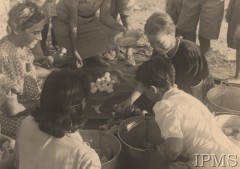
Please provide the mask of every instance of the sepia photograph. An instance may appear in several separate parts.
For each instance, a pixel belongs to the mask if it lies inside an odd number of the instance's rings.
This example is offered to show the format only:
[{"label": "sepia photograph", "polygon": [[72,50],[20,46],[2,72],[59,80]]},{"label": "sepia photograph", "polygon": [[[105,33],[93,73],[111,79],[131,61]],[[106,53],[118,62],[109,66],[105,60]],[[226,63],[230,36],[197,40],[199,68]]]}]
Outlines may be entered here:
[{"label": "sepia photograph", "polygon": [[240,0],[0,0],[0,165],[0,169],[240,169]]}]

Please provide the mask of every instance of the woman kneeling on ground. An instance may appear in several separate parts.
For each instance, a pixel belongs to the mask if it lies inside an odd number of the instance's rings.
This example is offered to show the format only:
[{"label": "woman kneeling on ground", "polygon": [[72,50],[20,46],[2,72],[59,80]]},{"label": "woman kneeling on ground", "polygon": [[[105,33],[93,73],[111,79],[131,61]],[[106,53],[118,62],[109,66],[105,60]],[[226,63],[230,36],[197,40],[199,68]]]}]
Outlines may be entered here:
[{"label": "woman kneeling on ground", "polygon": [[[24,110],[26,110],[24,106],[18,103],[17,96],[20,96],[22,100],[34,100],[38,98],[40,92],[40,88],[39,83],[40,78],[46,78],[50,72],[49,70],[33,66],[34,58],[33,54],[31,50],[41,39],[41,30],[43,29],[44,21],[44,16],[41,12],[38,7],[31,3],[23,3],[15,5],[10,11],[9,16],[8,25],[10,29],[9,35],[5,36],[0,42],[0,73],[6,76],[7,82],[7,88],[8,96],[6,104],[11,104],[3,106],[7,108],[7,111],[11,114],[15,114]],[[51,65],[51,58],[45,58]]]},{"label": "woman kneeling on ground", "polygon": [[[52,22],[53,26],[53,30],[55,34],[56,40],[59,47],[63,47],[67,49],[68,54],[70,60],[75,59],[77,67],[81,67],[83,64],[83,59],[87,59],[90,63],[94,63],[94,65],[103,66],[107,66],[107,63],[103,62],[99,56],[108,52],[115,49],[116,47],[113,42],[113,38],[117,31],[124,31],[126,28],[113,19],[109,12],[110,8],[111,0],[93,0],[89,1],[83,0],[60,0],[57,4],[57,17],[54,17]],[[100,9],[99,17],[95,16],[98,9]]]}]

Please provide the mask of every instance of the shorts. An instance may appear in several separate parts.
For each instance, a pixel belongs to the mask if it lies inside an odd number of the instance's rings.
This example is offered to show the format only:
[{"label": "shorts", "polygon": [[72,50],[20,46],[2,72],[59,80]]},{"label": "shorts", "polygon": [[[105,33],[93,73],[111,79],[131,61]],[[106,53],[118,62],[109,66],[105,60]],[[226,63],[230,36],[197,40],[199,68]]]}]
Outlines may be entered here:
[{"label": "shorts", "polygon": [[228,47],[239,50],[240,48],[240,39],[237,39],[235,35],[235,32],[240,25],[239,13],[240,9],[240,1],[238,0],[233,1],[234,4],[233,4],[231,13],[228,26],[227,39],[227,41]]},{"label": "shorts", "polygon": [[177,24],[178,19],[182,8],[182,1],[184,0],[167,0],[166,3],[166,11],[171,17],[175,24]]},{"label": "shorts", "polygon": [[224,0],[183,0],[182,9],[178,20],[177,27],[180,30],[184,32],[194,32],[197,30],[197,26],[200,19],[199,31],[199,35],[207,39],[218,39],[220,31],[222,21],[224,13]]},{"label": "shorts", "polygon": [[134,7],[135,3],[135,0],[111,0],[111,7],[110,9],[111,13],[115,13],[125,15],[131,15],[133,12]]}]

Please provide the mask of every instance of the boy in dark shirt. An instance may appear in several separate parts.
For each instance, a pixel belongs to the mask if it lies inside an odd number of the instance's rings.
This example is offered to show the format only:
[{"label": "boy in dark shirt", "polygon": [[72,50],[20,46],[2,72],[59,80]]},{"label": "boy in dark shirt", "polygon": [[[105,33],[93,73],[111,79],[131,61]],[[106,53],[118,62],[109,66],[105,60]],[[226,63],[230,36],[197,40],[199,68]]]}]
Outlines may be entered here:
[{"label": "boy in dark shirt", "polygon": [[[154,49],[152,57],[162,57],[168,59],[170,59],[176,71],[176,83],[179,88],[192,95],[202,101],[204,101],[207,91],[213,86],[213,82],[210,76],[208,67],[207,62],[204,56],[201,52],[199,46],[192,42],[175,37],[175,27],[173,22],[169,15],[163,12],[159,12],[151,15],[148,19],[145,25],[145,32],[151,45]],[[143,87],[141,83],[139,83],[130,97],[125,101],[118,105],[121,110],[123,111],[130,106],[140,97],[143,92]]]}]

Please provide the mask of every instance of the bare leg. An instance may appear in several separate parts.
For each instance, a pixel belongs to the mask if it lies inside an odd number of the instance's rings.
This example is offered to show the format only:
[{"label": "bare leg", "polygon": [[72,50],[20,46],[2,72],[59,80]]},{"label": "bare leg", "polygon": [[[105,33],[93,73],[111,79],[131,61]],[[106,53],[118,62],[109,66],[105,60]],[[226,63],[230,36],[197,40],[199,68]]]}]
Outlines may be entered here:
[{"label": "bare leg", "polygon": [[200,44],[200,49],[203,54],[204,54],[210,50],[210,44],[211,46],[210,41],[210,39],[207,39],[203,37],[200,35],[198,36]]},{"label": "bare leg", "polygon": [[185,39],[191,41],[195,43],[196,41],[196,32],[185,32],[181,30],[177,29],[176,35],[178,36],[182,36],[184,40]]},{"label": "bare leg", "polygon": [[[135,60],[134,62],[133,53],[133,49],[130,47],[128,47],[126,51],[125,60],[126,60],[126,64],[129,65],[135,66],[136,64]],[[120,14],[120,16],[123,26],[124,26],[128,29],[126,30],[132,30],[133,28],[131,23],[131,19],[130,15],[124,15]]]},{"label": "bare leg", "polygon": [[47,69],[37,66],[35,66],[36,70],[37,73],[39,78],[43,78],[43,79],[47,78],[47,77],[51,72],[51,70]]},{"label": "bare leg", "polygon": [[237,49],[236,52],[236,71],[235,78],[238,78],[240,71],[240,49]]}]

